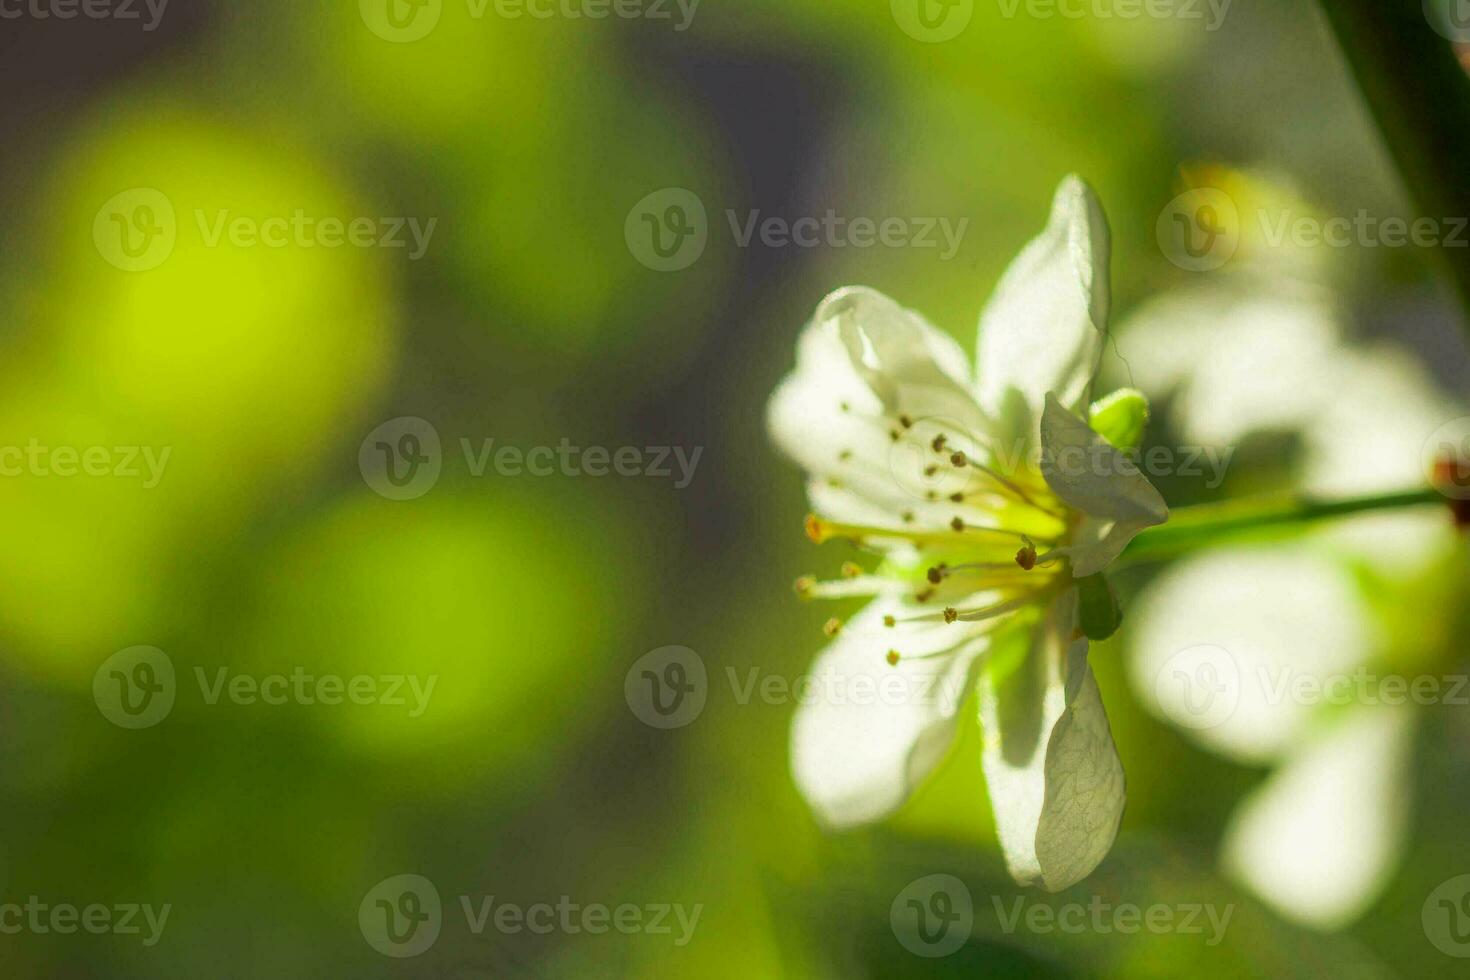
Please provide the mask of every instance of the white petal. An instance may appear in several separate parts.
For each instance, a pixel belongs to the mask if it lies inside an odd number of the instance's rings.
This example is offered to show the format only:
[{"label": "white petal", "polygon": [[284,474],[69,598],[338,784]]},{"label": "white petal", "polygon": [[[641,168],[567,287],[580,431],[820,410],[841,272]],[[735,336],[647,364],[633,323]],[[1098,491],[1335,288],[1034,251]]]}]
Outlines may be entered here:
[{"label": "white petal", "polygon": [[1125,803],[1124,774],[1114,746],[1098,688],[1087,661],[1087,639],[1071,640],[1076,618],[1076,598],[1074,590],[1055,603],[1042,627],[1034,633],[1034,642],[1019,661],[1006,663],[997,651],[981,671],[980,708],[984,737],[983,763],[1001,845],[1010,874],[1024,884],[1039,883],[1052,892],[1066,888],[1087,876],[1108,853],[1116,836]]},{"label": "white petal", "polygon": [[[962,433],[982,433],[987,426],[969,390],[964,355],[952,339],[874,290],[849,286],[825,298],[799,340],[797,369],[779,385],[768,407],[768,427],[778,445],[814,476],[834,481],[887,514],[891,525],[902,511],[926,504],[925,487],[895,470],[910,461],[895,454],[910,448],[908,436],[929,424],[922,421],[938,417],[952,423],[945,430],[960,449],[968,447]],[[915,423],[915,430],[904,430],[900,415]],[[907,441],[895,445],[893,433],[900,433]],[[948,523],[951,513],[935,523]]]},{"label": "white petal", "polygon": [[[938,763],[952,742],[959,708],[970,688],[972,667],[988,641],[964,624],[932,623],[884,627],[884,615],[907,616],[934,611],[879,598],[853,617],[816,661],[794,719],[791,740],[792,771],[797,786],[823,823],[836,829],[876,821],[897,809]],[[916,658],[950,649],[967,637],[975,638],[952,657]],[[900,663],[891,666],[885,658],[890,649],[900,651]]]},{"label": "white petal", "polygon": [[1106,333],[1109,304],[1109,234],[1105,216],[1093,192],[1081,179],[1071,175],[1057,188],[1047,228],[1023,250],[1007,270],[981,316],[977,354],[977,382],[980,404],[992,418],[1004,419],[1009,434],[1027,436],[1033,433],[1047,392],[1056,392],[1066,406],[1076,409],[1088,400],[1091,382],[1098,369]]},{"label": "white petal", "polygon": [[1258,894],[1285,916],[1320,928],[1337,929],[1359,917],[1376,900],[1402,853],[1407,822],[1412,712],[1408,706],[1353,708],[1328,729],[1318,733],[1241,805],[1225,835],[1222,860],[1226,871]]},{"label": "white petal", "polygon": [[1137,695],[1150,710],[1208,748],[1242,762],[1263,762],[1290,748],[1307,730],[1315,706],[1293,691],[1326,689],[1321,685],[1348,681],[1378,643],[1357,587],[1345,566],[1295,547],[1218,548],[1169,565],[1138,599],[1130,613],[1130,678]]}]

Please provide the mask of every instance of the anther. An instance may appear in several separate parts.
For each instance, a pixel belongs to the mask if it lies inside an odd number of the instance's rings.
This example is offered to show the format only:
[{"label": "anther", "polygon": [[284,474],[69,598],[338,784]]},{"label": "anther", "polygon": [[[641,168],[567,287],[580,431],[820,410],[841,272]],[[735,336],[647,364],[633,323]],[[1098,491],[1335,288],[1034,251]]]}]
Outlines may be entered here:
[{"label": "anther", "polygon": [[946,434],[940,433],[931,442],[932,449],[937,453],[942,452],[947,441]]},{"label": "anther", "polygon": [[896,624],[896,618],[892,615],[884,615],[883,620],[884,626],[890,628],[894,627]]},{"label": "anther", "polygon": [[838,456],[839,461],[845,462],[850,460],[852,458],[853,454],[851,450],[843,449]]},{"label": "anther", "polygon": [[906,429],[912,427],[913,422],[910,416],[906,414],[901,414],[899,417],[899,421],[901,426]]},{"label": "anther", "polygon": [[957,532],[962,532],[965,528],[965,524],[962,518],[957,516],[950,522],[950,526]]},{"label": "anther", "polygon": [[797,578],[794,583],[794,589],[798,596],[802,598],[808,598],[812,589],[816,584],[817,580],[814,576],[807,575]]},{"label": "anther", "polygon": [[960,503],[964,501],[964,494],[961,492],[955,492],[950,495],[949,499],[953,502]]},{"label": "anther", "polygon": [[823,627],[823,631],[826,636],[830,638],[835,637],[841,630],[842,624],[840,619],[834,617],[827,620]]},{"label": "anther", "polygon": [[938,585],[947,573],[947,564],[941,563],[928,569],[926,575],[930,583]]},{"label": "anther", "polygon": [[899,653],[895,650],[889,650],[886,656],[887,661],[891,666],[895,666],[899,663],[900,657]]},{"label": "anther", "polygon": [[945,623],[954,623],[958,618],[958,610],[952,607],[946,607],[943,611],[943,615]]},{"label": "anther", "polygon": [[967,463],[967,455],[962,451],[957,451],[951,455],[950,460],[955,467],[964,467]]},{"label": "anther", "polygon": [[840,569],[840,574],[845,578],[856,578],[863,574],[863,568],[856,563],[848,561],[843,563]]}]

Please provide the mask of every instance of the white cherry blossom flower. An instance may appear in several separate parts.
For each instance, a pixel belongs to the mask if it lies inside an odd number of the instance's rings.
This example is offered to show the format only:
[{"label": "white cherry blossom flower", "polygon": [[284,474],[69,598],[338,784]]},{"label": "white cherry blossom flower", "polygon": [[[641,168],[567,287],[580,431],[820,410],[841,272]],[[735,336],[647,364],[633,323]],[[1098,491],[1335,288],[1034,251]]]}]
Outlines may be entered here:
[{"label": "white cherry blossom flower", "polygon": [[797,591],[809,598],[870,596],[872,601],[846,624],[828,621],[831,643],[814,664],[815,698],[798,708],[790,747],[795,782],[823,823],[836,829],[878,820],[898,809],[945,755],[973,688],[984,738],[982,760],[1005,861],[1016,880],[1059,891],[1088,875],[1112,846],[1124,808],[1124,777],[1088,658],[1088,641],[1116,628],[1118,611],[1101,573],[1139,531],[1168,518],[1164,501],[1122,451],[1137,445],[1147,406],[1138,392],[1121,391],[1088,407],[1107,329],[1109,240],[1105,217],[1090,187],[1071,176],[1058,187],[1048,227],[1012,262],[981,318],[975,371],[954,342],[919,316],[869,288],[845,287],[825,298],[798,341],[797,366],[772,395],[768,422],[774,440],[809,473],[809,534],[817,543],[841,537],[883,557],[873,572],[848,562],[834,581],[800,580]]}]

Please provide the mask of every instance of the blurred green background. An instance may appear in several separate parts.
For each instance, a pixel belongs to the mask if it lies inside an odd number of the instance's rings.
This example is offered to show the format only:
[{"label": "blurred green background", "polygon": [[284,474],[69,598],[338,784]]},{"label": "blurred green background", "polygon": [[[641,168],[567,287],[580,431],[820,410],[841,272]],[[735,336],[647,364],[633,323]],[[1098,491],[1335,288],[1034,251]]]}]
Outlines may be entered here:
[{"label": "blurred green background", "polygon": [[[785,751],[793,703],[737,703],[725,671],[799,678],[833,609],[796,603],[791,580],[841,561],[804,539],[802,476],[768,446],[763,404],[793,360],[795,335],[823,294],[847,282],[877,286],[972,346],[979,308],[1011,256],[1041,227],[1052,187],[1068,171],[1092,181],[1112,219],[1117,323],[1151,299],[1218,284],[1254,295],[1264,280],[1307,282],[1331,296],[1341,344],[1389,343],[1452,398],[1464,398],[1465,354],[1452,301],[1422,248],[1279,249],[1248,240],[1227,268],[1203,275],[1173,264],[1155,232],[1161,209],[1205,169],[1242,198],[1268,194],[1326,214],[1410,214],[1344,67],[1309,2],[1235,3],[1223,18],[1036,17],[977,1],[957,37],[924,41],[903,29],[902,1],[703,0],[691,17],[513,18],[457,0],[429,4],[438,21],[418,40],[393,39],[383,3],[174,0],[157,21],[23,16],[0,21],[4,186],[0,190],[0,445],[170,448],[162,479],[19,474],[0,487],[0,901],[172,905],[160,942],[119,935],[0,935],[6,977],[1429,976],[1465,969],[1426,938],[1420,907],[1439,881],[1469,871],[1470,735],[1462,709],[1434,707],[1416,731],[1418,784],[1405,851],[1366,913],[1338,930],[1297,923],[1220,873],[1217,847],[1231,812],[1267,771],[1211,755],[1145,709],[1127,680],[1128,630],[1092,653],[1130,786],[1119,845],[1075,900],[1235,904],[1223,943],[1192,935],[1005,932],[990,901],[1017,897],[997,854],[972,731],[941,774],[899,817],[866,833],[824,836],[791,785]],[[471,932],[458,908],[461,894],[507,901],[704,905],[692,942],[659,935]],[[311,674],[436,676],[430,706],[207,703],[194,673],[288,674],[299,665]],[[695,478],[473,475],[459,446],[701,446]],[[738,245],[726,215],[822,216],[968,219],[957,254],[922,248]],[[435,220],[426,249],[210,243],[194,217],[293,215]],[[937,871],[961,876],[976,899],[975,937],[950,958],[919,959],[895,941],[888,907],[907,882]],[[446,903],[434,948],[411,960],[382,957],[358,929],[358,903],[381,880],[404,872],[428,877]],[[646,652],[674,644],[698,651],[712,679],[704,713],[677,730],[645,726],[623,698],[624,674]],[[165,721],[135,731],[111,724],[93,698],[93,674],[114,653],[140,644],[164,650],[177,671],[177,701]],[[414,500],[387,500],[363,478],[358,449],[375,427],[404,415],[426,419],[444,443],[439,482]],[[630,209],[669,186],[692,190],[708,213],[706,250],[687,269],[651,270],[624,239]],[[175,211],[173,248],[158,265],[129,271],[93,235],[112,198],[138,187],[159,191]],[[1162,480],[1171,505],[1296,480],[1292,435],[1242,441],[1224,489]],[[1445,673],[1461,661],[1459,562],[1404,591],[1437,644],[1419,655]],[[1148,389],[1147,357],[1120,327],[1110,373]],[[1208,338],[1234,328],[1204,298],[1193,306]],[[1153,392],[1161,443],[1174,431],[1167,392]],[[1146,589],[1155,568],[1119,578],[1126,599]]]}]

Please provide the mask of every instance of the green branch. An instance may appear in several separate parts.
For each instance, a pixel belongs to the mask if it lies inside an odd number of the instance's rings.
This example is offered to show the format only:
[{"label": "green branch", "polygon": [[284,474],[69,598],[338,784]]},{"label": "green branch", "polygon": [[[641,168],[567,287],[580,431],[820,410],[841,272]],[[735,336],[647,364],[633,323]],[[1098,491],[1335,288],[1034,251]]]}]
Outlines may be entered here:
[{"label": "green branch", "polygon": [[1434,489],[1421,489],[1352,499],[1324,500],[1301,495],[1287,494],[1247,498],[1181,508],[1174,511],[1166,524],[1144,531],[1133,540],[1119,560],[1126,563],[1155,560],[1224,541],[1258,538],[1283,529],[1293,529],[1326,519],[1374,511],[1429,504],[1444,505],[1446,498]]}]

